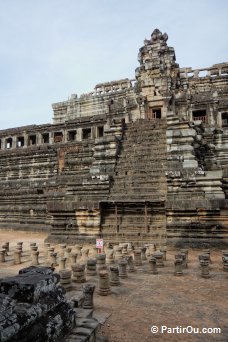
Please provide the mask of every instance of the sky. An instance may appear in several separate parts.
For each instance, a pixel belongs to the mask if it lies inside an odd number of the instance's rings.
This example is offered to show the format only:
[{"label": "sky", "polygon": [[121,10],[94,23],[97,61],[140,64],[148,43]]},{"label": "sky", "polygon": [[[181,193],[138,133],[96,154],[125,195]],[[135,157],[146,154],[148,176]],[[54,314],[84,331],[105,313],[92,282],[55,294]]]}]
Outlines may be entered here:
[{"label": "sky", "polygon": [[228,0],[70,0],[0,0],[0,130],[8,128],[34,124],[42,124],[51,123],[53,115],[51,104],[67,100],[71,94],[80,94],[92,91],[96,84],[124,78],[134,78],[135,69],[138,65],[137,56],[145,38],[149,39],[153,29],[158,28],[169,35],[168,45],[175,48],[177,62],[182,67],[201,68],[228,61],[228,40],[227,36],[228,28]]}]

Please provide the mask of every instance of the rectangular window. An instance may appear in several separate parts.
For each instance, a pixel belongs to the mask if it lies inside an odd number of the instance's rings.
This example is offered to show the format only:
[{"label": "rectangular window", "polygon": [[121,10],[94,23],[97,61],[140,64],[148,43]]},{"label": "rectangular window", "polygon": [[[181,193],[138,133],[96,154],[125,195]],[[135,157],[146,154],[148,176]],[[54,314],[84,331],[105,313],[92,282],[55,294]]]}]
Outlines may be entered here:
[{"label": "rectangular window", "polygon": [[71,130],[73,131],[68,131],[68,141],[75,141],[76,139],[76,130]]},{"label": "rectangular window", "polygon": [[222,127],[228,127],[228,113],[227,112],[223,112],[225,113],[222,113]]},{"label": "rectangular window", "polygon": [[150,120],[157,119],[161,119],[161,108],[149,108],[147,115],[147,118]]},{"label": "rectangular window", "polygon": [[12,138],[7,138],[6,141],[6,147],[7,149],[12,148]]},{"label": "rectangular window", "polygon": [[42,136],[42,141],[44,144],[48,144],[49,142],[49,133],[43,133]]},{"label": "rectangular window", "polygon": [[85,128],[84,130],[83,128],[82,134],[82,138],[85,139],[90,139],[91,137],[91,128]]},{"label": "rectangular window", "polygon": [[206,114],[206,110],[197,110],[192,112],[193,121],[201,121],[205,123],[206,121],[207,116]]},{"label": "rectangular window", "polygon": [[99,137],[103,137],[104,133],[104,127],[102,126],[98,127],[97,128],[97,135],[98,139]]},{"label": "rectangular window", "polygon": [[54,143],[57,143],[62,142],[63,138],[63,133],[61,132],[54,132]]},{"label": "rectangular window", "polygon": [[24,137],[22,136],[23,137],[18,137],[17,140],[17,147],[23,147],[24,145]]},{"label": "rectangular window", "polygon": [[28,139],[28,143],[29,147],[31,145],[36,145],[36,135],[29,135]]}]

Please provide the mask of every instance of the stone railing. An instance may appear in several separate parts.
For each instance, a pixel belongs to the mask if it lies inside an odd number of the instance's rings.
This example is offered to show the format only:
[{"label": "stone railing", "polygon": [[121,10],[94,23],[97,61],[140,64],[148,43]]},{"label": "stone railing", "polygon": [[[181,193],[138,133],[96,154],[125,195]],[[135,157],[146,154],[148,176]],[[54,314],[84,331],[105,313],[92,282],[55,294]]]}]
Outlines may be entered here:
[{"label": "stone railing", "polygon": [[193,68],[181,68],[180,70],[180,74],[181,78],[187,78],[191,77],[195,78],[204,77],[226,76],[228,76],[228,63],[223,63],[221,64],[215,65],[211,67],[207,68],[191,69]]}]

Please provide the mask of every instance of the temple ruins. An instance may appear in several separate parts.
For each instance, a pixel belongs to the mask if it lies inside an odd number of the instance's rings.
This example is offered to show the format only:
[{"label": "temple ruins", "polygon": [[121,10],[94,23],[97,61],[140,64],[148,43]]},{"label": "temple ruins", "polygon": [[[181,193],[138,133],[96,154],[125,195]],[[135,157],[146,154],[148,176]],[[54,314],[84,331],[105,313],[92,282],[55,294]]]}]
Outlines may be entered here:
[{"label": "temple ruins", "polygon": [[107,242],[117,243],[125,241],[140,245],[150,242],[159,246],[168,245],[178,247],[200,247],[206,244],[216,247],[227,246],[228,211],[227,207],[228,185],[228,63],[215,64],[208,68],[196,69],[179,67],[176,61],[174,48],[167,45],[168,35],[156,29],[140,49],[138,56],[139,66],[135,69],[135,79],[125,79],[97,84],[93,92],[78,96],[73,93],[68,100],[53,104],[53,123],[0,130],[0,228],[7,228],[38,231],[42,230],[50,232],[47,242],[58,243],[94,243],[96,238],[101,237]]}]

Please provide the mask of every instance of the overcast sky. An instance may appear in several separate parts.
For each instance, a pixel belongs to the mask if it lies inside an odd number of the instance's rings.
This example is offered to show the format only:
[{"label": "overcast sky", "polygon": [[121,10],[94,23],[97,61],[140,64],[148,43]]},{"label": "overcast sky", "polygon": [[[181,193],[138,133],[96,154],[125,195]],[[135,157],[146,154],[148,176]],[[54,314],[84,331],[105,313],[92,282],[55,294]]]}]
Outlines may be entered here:
[{"label": "overcast sky", "polygon": [[228,61],[228,0],[87,0],[0,0],[0,129],[33,124],[41,124],[52,122],[52,103],[67,100],[69,95],[75,93],[79,94],[92,91],[94,86],[98,83],[126,78],[134,78],[134,70],[138,66],[137,53],[145,38],[149,38],[155,27],[169,35],[168,45],[175,47],[177,62],[182,67],[207,67],[217,63]]}]

